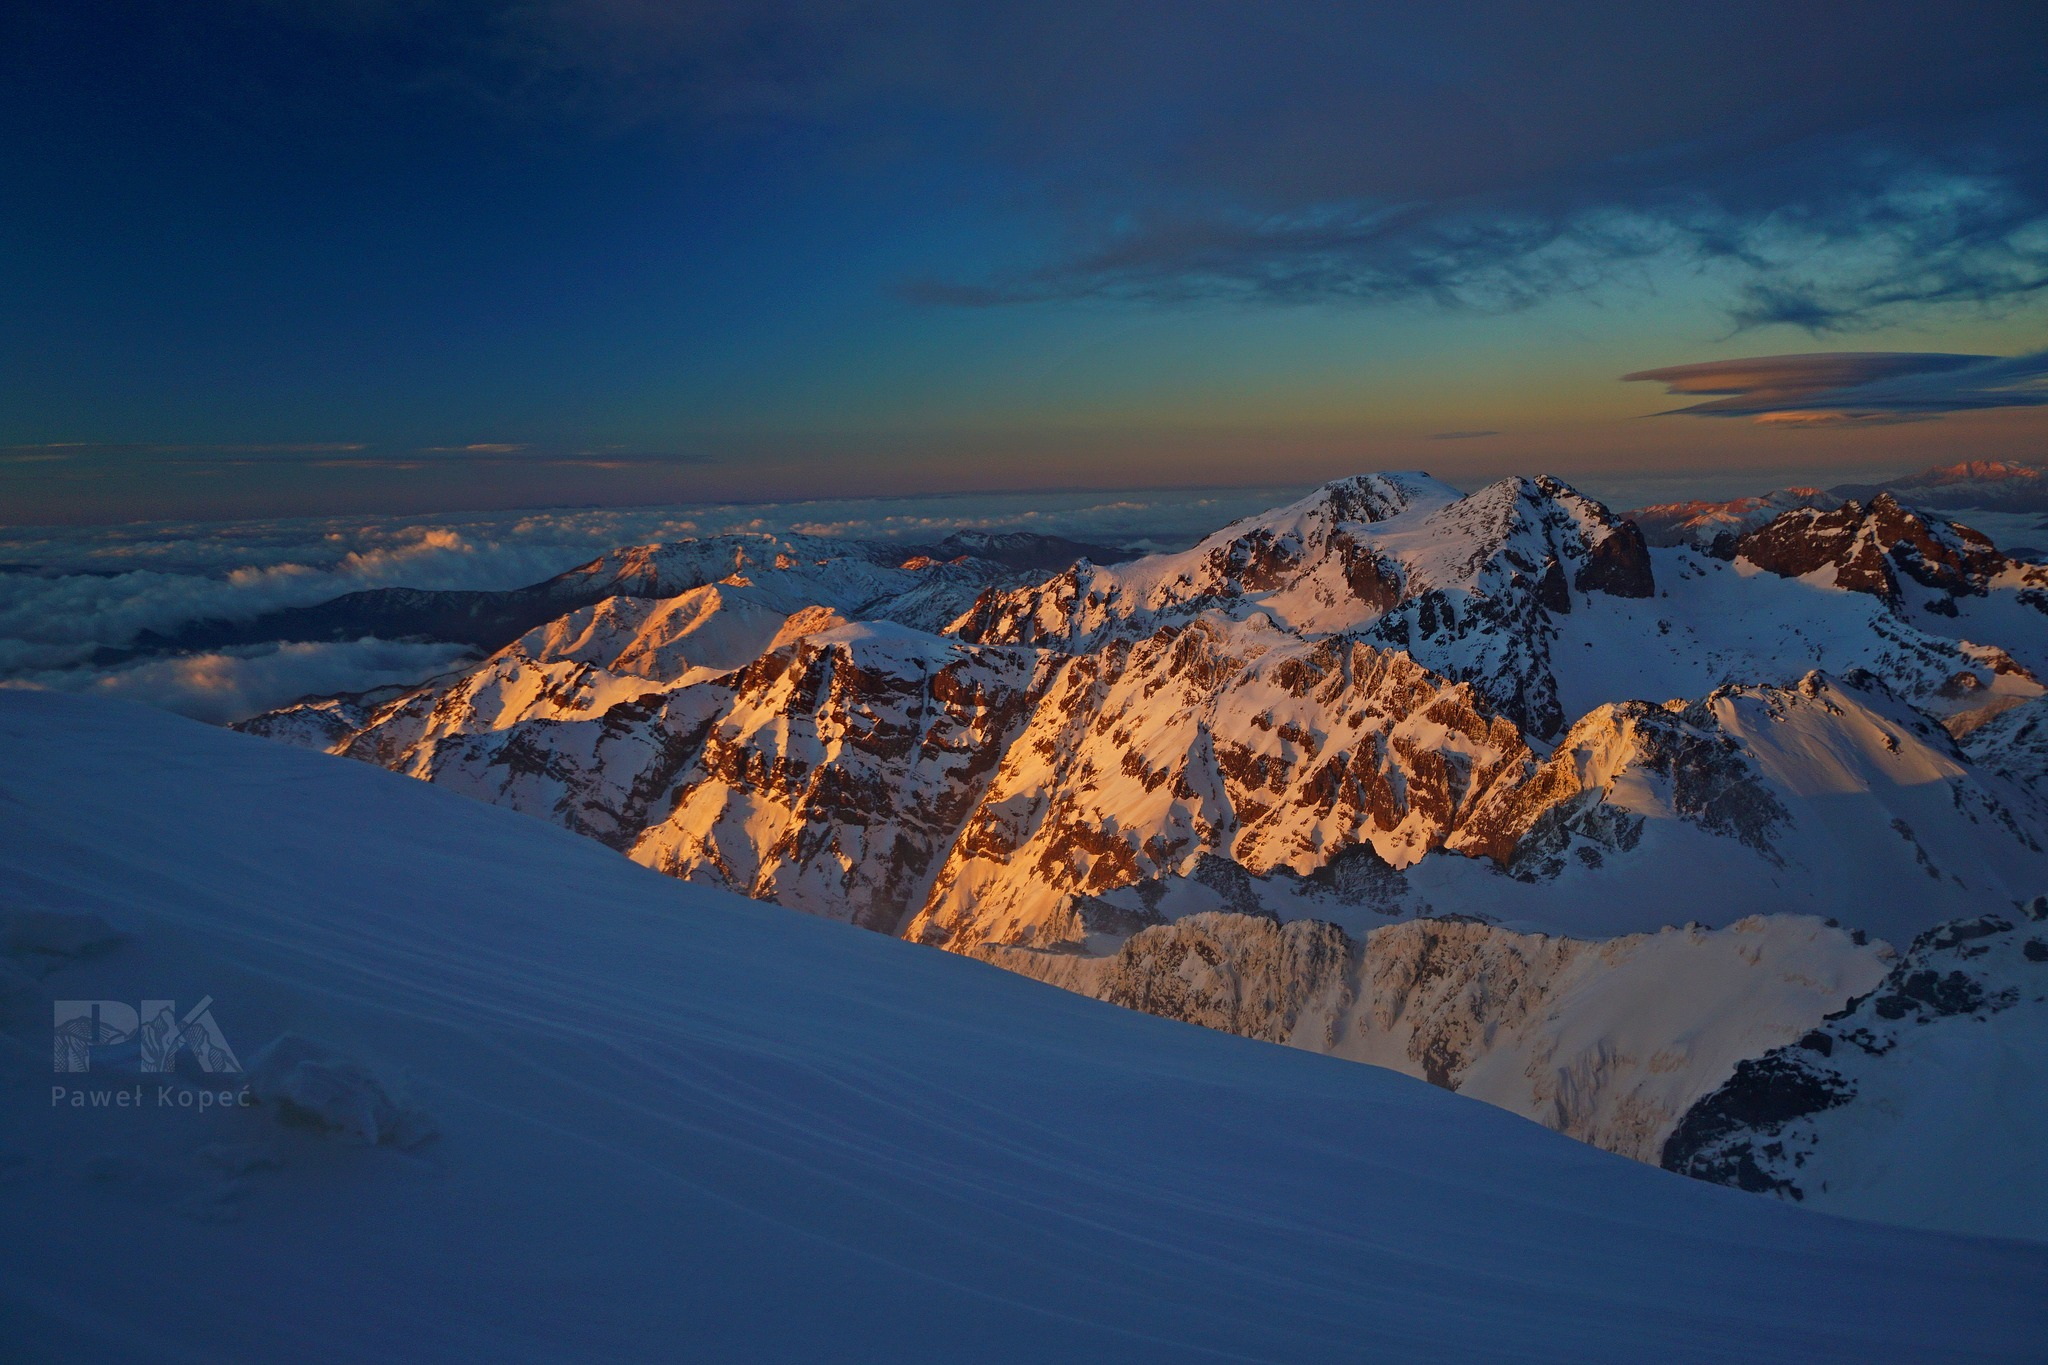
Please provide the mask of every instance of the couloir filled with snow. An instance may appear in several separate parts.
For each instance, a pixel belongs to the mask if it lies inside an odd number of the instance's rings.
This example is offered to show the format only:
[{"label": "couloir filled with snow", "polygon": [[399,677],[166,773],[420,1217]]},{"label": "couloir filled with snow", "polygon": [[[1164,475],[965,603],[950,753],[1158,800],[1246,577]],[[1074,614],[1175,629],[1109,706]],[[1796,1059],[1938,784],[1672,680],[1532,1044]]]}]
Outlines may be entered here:
[{"label": "couloir filled with snow", "polygon": [[[7,916],[0,1301],[9,1352],[77,1360],[1410,1360],[2030,1360],[2048,1329],[2048,1249],[1837,1220],[1647,1168],[1395,1073],[1114,1009],[966,959],[656,875],[586,838],[400,776],[117,704],[0,692],[0,914]],[[256,1104],[220,1109],[51,1105],[52,1084],[136,1085],[117,1053],[87,1077],[50,1072],[50,1001],[203,998],[244,1064]],[[185,1062],[174,1091],[220,1086]]]}]

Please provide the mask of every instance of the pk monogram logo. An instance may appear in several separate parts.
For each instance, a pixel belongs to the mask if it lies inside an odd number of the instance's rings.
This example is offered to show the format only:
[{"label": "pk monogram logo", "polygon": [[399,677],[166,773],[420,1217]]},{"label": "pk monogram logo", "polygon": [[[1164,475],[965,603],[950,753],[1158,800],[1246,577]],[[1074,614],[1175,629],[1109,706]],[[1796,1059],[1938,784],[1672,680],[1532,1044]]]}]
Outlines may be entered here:
[{"label": "pk monogram logo", "polygon": [[209,1073],[240,1073],[241,1065],[211,1013],[212,997],[208,996],[181,1016],[172,1000],[143,1000],[138,1008],[121,1001],[55,1001],[53,1071],[60,1073],[88,1073],[94,1050],[137,1045],[140,1071],[147,1073],[165,1073],[173,1071],[178,1053],[189,1048],[202,1071]]}]

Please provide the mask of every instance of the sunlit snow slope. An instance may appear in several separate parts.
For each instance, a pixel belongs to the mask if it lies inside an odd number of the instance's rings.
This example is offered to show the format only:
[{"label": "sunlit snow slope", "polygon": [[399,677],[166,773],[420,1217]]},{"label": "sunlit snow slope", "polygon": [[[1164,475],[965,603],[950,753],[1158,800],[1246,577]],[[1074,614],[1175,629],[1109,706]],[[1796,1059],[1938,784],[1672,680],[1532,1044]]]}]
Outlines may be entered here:
[{"label": "sunlit snow slope", "polygon": [[[393,774],[111,703],[0,691],[0,916],[7,917],[0,1165],[0,1353],[27,1360],[1383,1361],[2034,1360],[2048,1327],[2048,1248],[1917,1233],[1828,1218],[1643,1167],[1403,1076],[1110,1008],[959,957],[660,877],[575,834]],[[313,1108],[354,1095],[383,1144],[280,1118],[276,1101],[236,1112],[51,1107],[51,1083],[132,1085],[119,1071],[52,1076],[51,999],[201,999],[245,1064],[324,1056],[329,1092],[294,1091]],[[97,914],[129,937],[98,953],[50,919]],[[187,1063],[173,1089],[219,1086]]]}]

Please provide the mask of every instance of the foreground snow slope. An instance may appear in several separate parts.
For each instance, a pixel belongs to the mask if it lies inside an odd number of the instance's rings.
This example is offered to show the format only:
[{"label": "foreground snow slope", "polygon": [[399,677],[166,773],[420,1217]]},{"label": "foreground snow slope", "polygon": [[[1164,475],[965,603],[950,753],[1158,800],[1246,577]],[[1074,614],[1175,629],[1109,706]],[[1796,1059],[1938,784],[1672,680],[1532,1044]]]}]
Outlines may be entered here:
[{"label": "foreground snow slope", "polygon": [[[2027,1360],[2048,1330],[2048,1249],[1838,1221],[1639,1166],[1405,1077],[1106,1007],[981,964],[659,877],[576,835],[397,776],[114,703],[0,692],[0,878],[9,999],[0,1126],[0,1307],[10,1352],[25,1359],[947,1360]],[[50,999],[201,998],[246,1063],[328,1049],[343,1091],[408,1112],[379,1146],[277,1118],[278,1104],[227,1112],[49,1107]],[[102,915],[126,940],[81,956],[35,912]],[[131,1082],[101,1065],[70,1084]]]}]

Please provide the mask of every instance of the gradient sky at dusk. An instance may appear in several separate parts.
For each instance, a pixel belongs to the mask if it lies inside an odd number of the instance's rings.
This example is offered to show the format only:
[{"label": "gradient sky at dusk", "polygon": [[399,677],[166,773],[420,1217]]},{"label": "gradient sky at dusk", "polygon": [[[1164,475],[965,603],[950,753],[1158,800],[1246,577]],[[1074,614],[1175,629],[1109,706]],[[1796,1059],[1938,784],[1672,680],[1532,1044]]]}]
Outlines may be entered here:
[{"label": "gradient sky at dusk", "polygon": [[[1300,483],[1366,467],[1426,467],[1457,480],[1543,467],[1586,480],[1736,491],[1976,457],[2048,458],[2039,353],[2048,348],[2048,8],[2037,3],[1628,5],[1209,3],[657,3],[653,0],[158,1],[15,8],[0,65],[0,523],[991,489]],[[1929,364],[1903,388],[1807,389],[1800,419],[1668,413],[1698,400],[1623,374],[1741,357],[1888,351],[2021,359]]]}]

